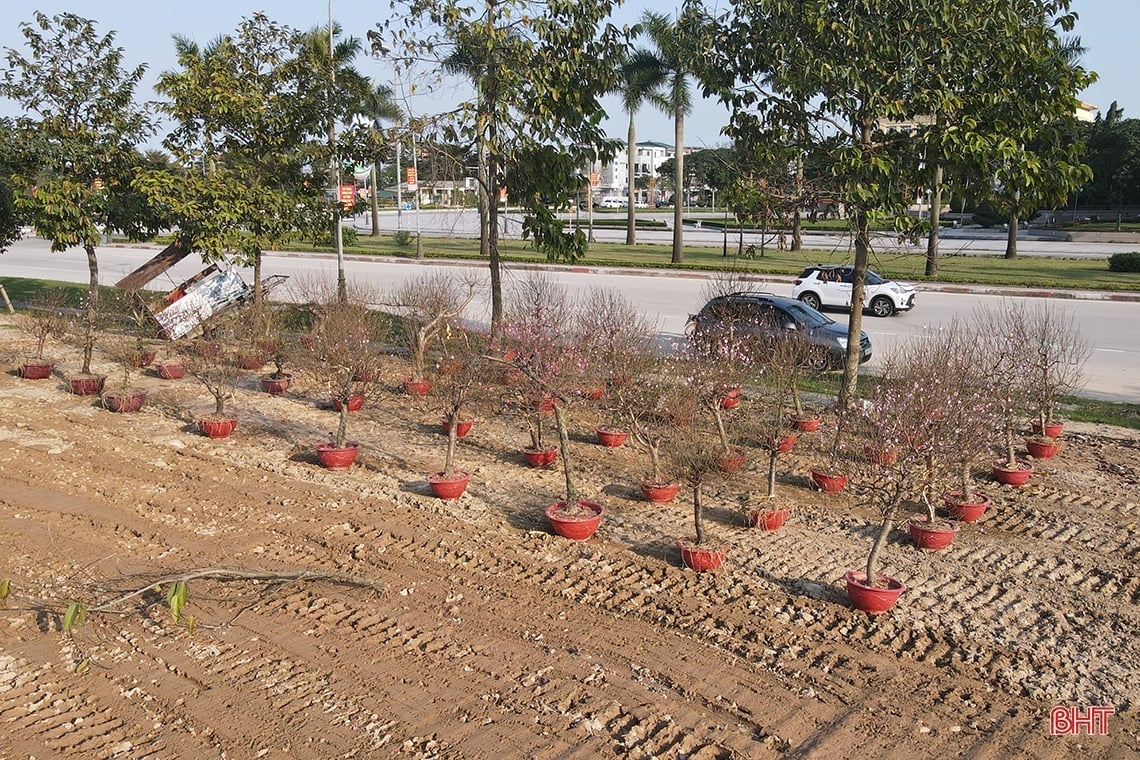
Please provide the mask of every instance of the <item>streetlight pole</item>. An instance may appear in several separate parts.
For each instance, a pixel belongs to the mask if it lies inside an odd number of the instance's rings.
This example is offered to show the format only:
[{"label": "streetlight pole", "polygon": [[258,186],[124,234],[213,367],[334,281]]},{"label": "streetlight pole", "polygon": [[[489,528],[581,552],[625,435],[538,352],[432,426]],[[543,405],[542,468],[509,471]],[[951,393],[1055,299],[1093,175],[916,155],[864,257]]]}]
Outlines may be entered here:
[{"label": "streetlight pole", "polygon": [[[340,196],[341,174],[340,161],[336,149],[336,117],[329,102],[329,136],[331,160],[333,164],[335,185],[333,190],[334,212],[333,216],[334,226],[334,235],[337,265],[337,297],[341,304],[347,303],[347,290],[343,259],[343,240],[341,222],[341,201]],[[335,95],[336,80],[335,75],[334,42],[332,14],[332,0],[328,0],[328,24],[330,79],[330,102]]]}]

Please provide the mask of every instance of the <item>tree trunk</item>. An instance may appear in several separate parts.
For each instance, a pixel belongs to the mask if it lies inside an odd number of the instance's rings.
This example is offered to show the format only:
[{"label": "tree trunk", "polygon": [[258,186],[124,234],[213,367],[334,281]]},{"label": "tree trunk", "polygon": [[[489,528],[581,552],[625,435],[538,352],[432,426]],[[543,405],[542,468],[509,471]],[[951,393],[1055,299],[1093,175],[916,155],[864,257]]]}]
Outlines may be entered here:
[{"label": "tree trunk", "polygon": [[1020,191],[1014,193],[1014,203],[1009,219],[1006,249],[1004,259],[1013,259],[1017,257],[1017,242],[1018,226],[1019,222],[1018,217],[1018,211],[1020,199]]},{"label": "tree trunk", "polygon": [[457,440],[457,427],[459,420],[459,409],[451,409],[448,413],[447,417],[448,427],[448,440],[443,475],[446,479],[451,477],[454,464],[454,458]]},{"label": "tree trunk", "polygon": [[372,162],[370,169],[370,180],[372,189],[371,198],[371,218],[372,224],[371,237],[380,237],[380,232],[379,225],[378,174],[376,166],[376,162]]},{"label": "tree trunk", "polygon": [[704,544],[705,540],[705,535],[703,527],[702,513],[703,509],[701,491],[701,483],[693,484],[693,515],[694,521],[695,543],[699,545]]},{"label": "tree trunk", "polygon": [[768,481],[767,495],[770,499],[775,496],[777,461],[778,457],[777,445],[773,445],[770,451],[769,456]]},{"label": "tree trunk", "polygon": [[89,283],[87,304],[85,318],[86,322],[85,329],[83,359],[81,371],[85,374],[90,374],[94,343],[99,299],[99,277],[96,250],[93,246],[85,246],[89,270]]},{"label": "tree trunk", "polygon": [[929,219],[931,226],[928,236],[927,245],[925,275],[933,278],[937,273],[938,267],[940,221],[940,209],[941,205],[943,169],[941,163],[934,167],[933,183],[931,199],[929,210]]},{"label": "tree trunk", "polygon": [[898,504],[894,503],[885,513],[878,533],[873,544],[866,563],[866,585],[874,587],[877,569],[879,554],[888,537],[898,510]]},{"label": "tree trunk", "polygon": [[678,264],[683,262],[683,202],[684,176],[684,112],[680,107],[674,111],[675,127],[674,204],[672,246],[672,263]]},{"label": "tree trunk", "polygon": [[636,193],[634,177],[636,166],[634,113],[630,110],[627,138],[627,153],[628,193],[626,244],[630,246],[635,245],[636,237],[636,214],[635,197]]},{"label": "tree trunk", "polygon": [[569,454],[569,440],[567,427],[561,404],[557,399],[554,405],[555,418],[559,437],[559,446],[565,480],[567,508],[573,508],[577,502],[576,489],[573,482],[571,460]]},{"label": "tree trunk", "polygon": [[346,396],[340,406],[338,426],[336,434],[335,442],[336,448],[344,448],[346,444],[348,412],[348,399]]},{"label": "tree trunk", "polygon": [[262,302],[262,279],[261,275],[262,267],[262,253],[260,249],[255,252],[253,263],[253,303],[259,306]]},{"label": "tree trunk", "polygon": [[852,296],[843,379],[838,398],[838,405],[841,416],[851,408],[856,398],[861,345],[860,344],[862,309],[869,252],[869,217],[866,210],[860,209],[856,213],[855,258],[854,263]]}]

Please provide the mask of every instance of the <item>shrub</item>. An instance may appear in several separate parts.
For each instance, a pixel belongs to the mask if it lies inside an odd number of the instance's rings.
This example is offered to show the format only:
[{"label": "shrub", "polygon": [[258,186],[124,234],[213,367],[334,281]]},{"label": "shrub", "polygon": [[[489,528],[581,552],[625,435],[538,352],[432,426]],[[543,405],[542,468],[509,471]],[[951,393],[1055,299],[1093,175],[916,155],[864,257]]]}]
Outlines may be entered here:
[{"label": "shrub", "polygon": [[1140,272],[1140,252],[1115,253],[1108,259],[1108,267],[1111,272]]},{"label": "shrub", "polygon": [[398,230],[393,234],[393,238],[396,244],[401,247],[406,247],[410,245],[413,239],[412,234],[406,230]]}]

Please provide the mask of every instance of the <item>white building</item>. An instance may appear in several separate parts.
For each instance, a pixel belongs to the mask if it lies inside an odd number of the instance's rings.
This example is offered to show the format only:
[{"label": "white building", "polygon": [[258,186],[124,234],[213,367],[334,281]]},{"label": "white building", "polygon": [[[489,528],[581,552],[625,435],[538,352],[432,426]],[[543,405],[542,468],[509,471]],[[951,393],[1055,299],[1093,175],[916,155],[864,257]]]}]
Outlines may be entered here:
[{"label": "white building", "polygon": [[[629,183],[628,172],[628,152],[624,146],[616,153],[612,162],[599,165],[595,170],[598,176],[598,182],[594,189],[595,194],[601,197],[610,196],[627,196]],[[646,176],[656,181],[661,164],[675,156],[675,151],[672,145],[651,141],[643,141],[635,144],[634,180]],[[639,191],[639,201],[651,204],[662,195],[658,188],[652,192],[657,196],[652,198],[649,190]]]}]

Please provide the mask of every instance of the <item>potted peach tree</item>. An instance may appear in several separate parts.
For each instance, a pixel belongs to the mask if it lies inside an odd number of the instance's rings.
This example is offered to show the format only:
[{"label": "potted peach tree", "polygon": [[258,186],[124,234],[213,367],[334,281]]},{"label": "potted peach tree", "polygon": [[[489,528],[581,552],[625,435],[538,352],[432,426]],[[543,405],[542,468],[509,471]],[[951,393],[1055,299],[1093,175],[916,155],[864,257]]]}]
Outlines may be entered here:
[{"label": "potted peach tree", "polygon": [[447,333],[441,343],[441,368],[436,389],[443,406],[441,421],[447,436],[446,454],[443,469],[428,476],[429,485],[435,495],[444,499],[456,498],[464,493],[472,473],[455,468],[455,457],[458,439],[470,429],[473,419],[469,414],[470,408],[488,387],[485,381],[488,362],[486,358],[486,336],[474,330],[458,328]]},{"label": "potted peach tree", "polygon": [[61,337],[66,333],[68,318],[65,308],[67,300],[65,291],[53,288],[41,291],[32,301],[27,310],[21,314],[17,322],[18,327],[31,338],[34,351],[25,357],[20,367],[20,376],[26,379],[44,379],[50,376],[55,363],[44,356],[48,339]]},{"label": "potted peach tree", "polygon": [[236,359],[240,354],[240,327],[246,315],[230,313],[210,317],[205,323],[209,327],[212,338],[221,345],[223,350],[217,352],[185,350],[183,364],[187,372],[198,381],[213,399],[213,411],[198,417],[196,423],[203,433],[211,439],[227,438],[236,428],[239,419],[227,409],[228,402],[234,398],[238,386],[247,373]]},{"label": "potted peach tree", "polygon": [[429,348],[433,341],[437,340],[458,321],[475,296],[476,282],[470,279],[462,280],[449,273],[434,272],[419,275],[406,281],[392,292],[384,304],[395,316],[399,324],[398,334],[407,350],[412,371],[404,383],[405,391],[411,395],[426,395],[432,387],[427,370]]},{"label": "potted peach tree", "polygon": [[317,293],[320,299],[309,303],[311,315],[309,328],[302,337],[303,354],[302,361],[306,379],[323,397],[332,401],[338,413],[336,432],[329,435],[330,440],[316,444],[317,457],[328,470],[347,470],[355,462],[360,446],[359,442],[349,440],[347,432],[352,399],[358,396],[362,399],[379,391],[379,384],[359,380],[362,370],[376,367],[382,355],[387,322],[381,313],[369,308],[371,300],[367,291],[353,287],[344,301],[332,292]]},{"label": "potted peach tree", "polygon": [[1083,369],[1091,353],[1088,342],[1077,325],[1071,313],[1063,313],[1050,304],[1043,302],[1032,306],[1026,315],[1027,331],[1029,408],[1033,415],[1033,434],[1025,441],[1029,453],[1036,458],[1049,458],[1056,455],[1060,449],[1060,435],[1064,424],[1054,418],[1059,397],[1080,387]]},{"label": "potted peach tree", "polygon": [[574,323],[575,311],[564,290],[542,274],[534,274],[520,282],[508,304],[495,351],[510,357],[509,366],[523,377],[521,405],[529,409],[540,426],[543,413],[553,413],[565,485],[564,498],[546,507],[546,515],[556,534],[577,540],[586,540],[595,532],[604,515],[604,507],[596,502],[580,498],[574,479],[568,427],[568,407],[580,399],[579,389],[592,375],[587,365],[588,356],[581,352]]}]

